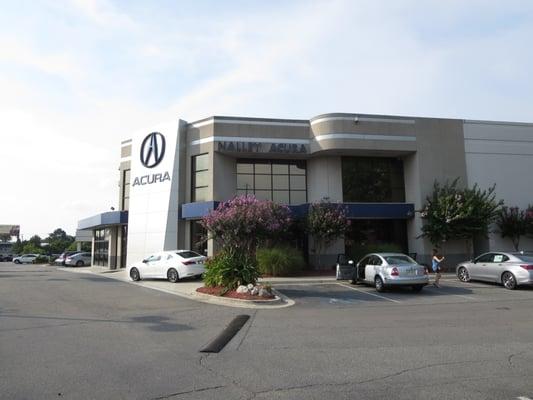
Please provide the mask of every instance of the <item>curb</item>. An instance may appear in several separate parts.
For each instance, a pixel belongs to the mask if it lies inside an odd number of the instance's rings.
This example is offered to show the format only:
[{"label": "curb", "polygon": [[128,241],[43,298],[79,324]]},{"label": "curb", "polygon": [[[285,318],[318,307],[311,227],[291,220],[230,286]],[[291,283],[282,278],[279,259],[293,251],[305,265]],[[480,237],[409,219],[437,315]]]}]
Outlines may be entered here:
[{"label": "curb", "polygon": [[220,305],[239,308],[264,309],[276,309],[289,307],[295,304],[293,300],[286,297],[274,289],[272,289],[275,294],[276,298],[271,300],[245,300],[219,297],[196,292],[180,292],[158,287],[147,285],[142,281],[138,283],[132,281],[128,279],[121,279],[108,273],[92,271],[88,269],[78,270],[67,268],[57,267],[56,269],[60,271],[90,274],[106,277],[106,278],[140,287],[157,291],[191,300],[214,305]]}]

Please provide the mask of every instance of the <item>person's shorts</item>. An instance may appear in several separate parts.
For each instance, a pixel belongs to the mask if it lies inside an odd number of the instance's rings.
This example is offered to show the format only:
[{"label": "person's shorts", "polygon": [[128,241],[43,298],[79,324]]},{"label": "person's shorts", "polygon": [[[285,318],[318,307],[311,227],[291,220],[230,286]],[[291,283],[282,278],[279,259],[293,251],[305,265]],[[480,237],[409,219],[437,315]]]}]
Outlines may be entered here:
[{"label": "person's shorts", "polygon": [[442,271],[442,267],[440,266],[436,266],[438,267],[432,267],[434,273],[441,273]]}]

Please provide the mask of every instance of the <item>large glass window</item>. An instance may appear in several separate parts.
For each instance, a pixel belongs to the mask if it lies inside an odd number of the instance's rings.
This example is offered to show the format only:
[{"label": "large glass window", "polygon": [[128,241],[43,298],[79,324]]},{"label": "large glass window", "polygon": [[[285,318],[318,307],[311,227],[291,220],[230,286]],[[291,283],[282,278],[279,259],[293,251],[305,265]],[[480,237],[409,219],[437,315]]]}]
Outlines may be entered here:
[{"label": "large glass window", "polygon": [[299,204],[307,202],[306,179],[306,161],[264,160],[237,160],[237,195],[254,194],[258,199],[271,200],[283,204]]},{"label": "large glass window", "polygon": [[405,190],[403,164],[402,160],[394,158],[370,157],[342,157],[342,164],[343,197],[345,202],[405,202]]},{"label": "large glass window", "polygon": [[129,209],[130,187],[130,171],[131,170],[127,169],[122,171],[122,210],[127,210]]},{"label": "large glass window", "polygon": [[101,266],[108,266],[109,237],[109,229],[99,229],[94,231],[94,264]]},{"label": "large glass window", "polygon": [[209,175],[208,163],[209,161],[208,154],[203,154],[192,157],[192,192],[191,197],[193,202],[198,201],[208,201]]}]

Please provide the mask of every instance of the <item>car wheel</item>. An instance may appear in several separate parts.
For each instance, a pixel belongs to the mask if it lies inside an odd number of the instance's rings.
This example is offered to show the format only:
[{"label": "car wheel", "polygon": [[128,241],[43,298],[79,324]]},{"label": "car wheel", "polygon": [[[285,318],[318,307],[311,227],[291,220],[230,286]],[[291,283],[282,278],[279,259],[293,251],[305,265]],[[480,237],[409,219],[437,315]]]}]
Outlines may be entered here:
[{"label": "car wheel", "polygon": [[502,282],[503,286],[507,289],[512,290],[516,289],[517,285],[515,276],[510,272],[504,272],[502,276]]},{"label": "car wheel", "polygon": [[138,281],[140,280],[140,276],[139,272],[137,268],[131,268],[130,271],[130,277],[132,280],[133,281]]},{"label": "car wheel", "polygon": [[16,264],[20,264],[22,263],[18,260],[15,260],[14,263]]},{"label": "car wheel", "polygon": [[460,267],[457,274],[459,280],[462,282],[468,282],[470,281],[470,277],[468,271],[465,267]]},{"label": "car wheel", "polygon": [[167,277],[170,282],[175,283],[179,280],[179,276],[177,271],[173,268],[170,268],[167,273]]},{"label": "car wheel", "polygon": [[416,293],[418,293],[423,289],[424,285],[413,285],[412,287],[412,291]]},{"label": "car wheel", "polygon": [[84,266],[84,262],[81,260],[80,260],[76,262],[76,266],[79,267],[80,267]]},{"label": "car wheel", "polygon": [[375,279],[375,288],[377,292],[383,292],[384,290],[384,284],[382,279],[380,276],[376,276]]}]

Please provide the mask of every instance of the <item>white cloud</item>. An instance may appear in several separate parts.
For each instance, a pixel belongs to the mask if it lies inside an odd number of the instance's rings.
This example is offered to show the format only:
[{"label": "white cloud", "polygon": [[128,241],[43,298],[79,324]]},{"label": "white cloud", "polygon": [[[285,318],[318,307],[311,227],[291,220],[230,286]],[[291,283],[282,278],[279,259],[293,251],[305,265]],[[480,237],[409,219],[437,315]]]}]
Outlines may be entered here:
[{"label": "white cloud", "polygon": [[70,3],[77,9],[87,18],[100,25],[115,28],[134,28],[136,25],[130,16],[124,13],[119,12],[111,2],[104,0],[70,0]]}]

